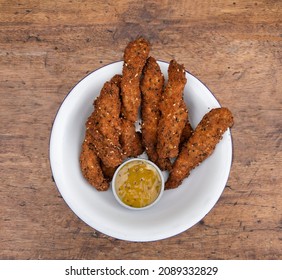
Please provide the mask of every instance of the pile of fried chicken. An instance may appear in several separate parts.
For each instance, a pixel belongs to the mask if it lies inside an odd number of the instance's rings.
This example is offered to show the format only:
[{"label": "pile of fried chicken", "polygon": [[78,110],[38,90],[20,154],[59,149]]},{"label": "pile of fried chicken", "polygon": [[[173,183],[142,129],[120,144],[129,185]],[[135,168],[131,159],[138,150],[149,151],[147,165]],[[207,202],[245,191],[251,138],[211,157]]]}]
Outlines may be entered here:
[{"label": "pile of fried chicken", "polygon": [[[187,81],[184,65],[179,64],[174,60],[170,61],[168,69],[168,79],[166,83],[163,75],[155,58],[149,57],[150,43],[142,37],[128,43],[125,49],[122,75],[116,75],[109,81],[105,82],[100,94],[94,102],[94,109],[86,123],[86,132],[80,155],[80,164],[83,175],[90,184],[100,191],[106,191],[109,187],[113,175],[118,166],[127,158],[140,156],[145,150],[149,159],[157,165],[160,169],[169,171],[169,176],[165,184],[165,189],[170,189],[178,187],[194,168],[211,155],[226,130],[233,126],[233,116],[227,108],[216,108],[209,111],[203,118],[194,130],[189,123],[188,110],[183,98],[183,92]],[[135,124],[139,121],[139,108],[141,112],[141,132],[136,130]]]}]

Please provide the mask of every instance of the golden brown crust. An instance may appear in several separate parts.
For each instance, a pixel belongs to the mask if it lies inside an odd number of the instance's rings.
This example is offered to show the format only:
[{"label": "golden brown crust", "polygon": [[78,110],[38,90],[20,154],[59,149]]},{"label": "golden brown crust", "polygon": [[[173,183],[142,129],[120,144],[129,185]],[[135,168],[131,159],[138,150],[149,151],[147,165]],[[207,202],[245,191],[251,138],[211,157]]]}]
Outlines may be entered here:
[{"label": "golden brown crust", "polygon": [[142,137],[140,132],[136,132],[135,129],[135,124],[129,120],[122,118],[121,119],[121,129],[122,131],[120,137],[120,141],[124,157],[135,157],[143,153],[144,149],[142,143]]},{"label": "golden brown crust", "polygon": [[196,128],[193,134],[188,141],[183,147],[180,153],[173,166],[173,168],[165,185],[166,189],[176,188],[180,185],[183,179],[187,177],[192,169],[193,169],[209,156],[211,155],[215,148],[217,143],[221,140],[223,134],[227,129],[233,125],[233,117],[231,112],[226,108],[216,108],[207,113]]},{"label": "golden brown crust", "polygon": [[121,89],[121,94],[123,107],[122,108],[122,113],[125,118],[133,122],[137,121],[138,116],[138,112],[140,105],[141,101],[140,86],[140,79],[142,72],[144,66],[149,53],[149,42],[142,38],[140,38],[130,42],[126,47],[124,53],[124,61],[122,74]]},{"label": "golden brown crust", "polygon": [[[133,122],[122,117],[120,118],[121,132],[119,138],[123,155],[124,158],[129,157],[135,157],[143,153],[144,149],[141,140],[141,133],[136,131],[134,122]],[[113,82],[120,88],[121,86],[122,75],[116,75],[110,80]],[[115,169],[107,167],[103,168],[103,165],[102,167],[105,174],[105,171],[108,176],[108,177],[112,177],[113,173]]]},{"label": "golden brown crust", "polygon": [[173,158],[177,156],[179,151],[179,146],[181,134],[187,120],[188,116],[188,111],[186,107],[185,103],[183,99],[183,92],[186,82],[185,71],[184,66],[179,64],[174,60],[172,60],[169,65],[168,72],[168,81],[163,94],[161,104],[160,103],[161,117],[159,122],[158,131],[158,137],[157,152],[160,158]]},{"label": "golden brown crust", "polygon": [[115,82],[106,82],[103,87],[99,96],[94,102],[95,110],[88,119],[86,124],[86,128],[93,138],[93,143],[97,152],[98,156],[106,166],[111,167],[115,167],[122,162],[122,153],[121,146],[119,142],[119,138],[121,133],[121,127],[120,114],[121,104],[119,96],[119,89]]},{"label": "golden brown crust", "polygon": [[143,77],[141,81],[141,85],[142,101],[141,105],[142,127],[142,140],[146,150],[149,159],[155,163],[157,163],[159,157],[156,150],[157,140],[157,135],[158,125],[160,117],[160,113],[159,106],[161,99],[164,83],[164,78],[159,66],[155,59],[153,57],[149,57],[143,70]]},{"label": "golden brown crust", "polygon": [[86,132],[86,136],[84,142],[83,141],[80,157],[80,165],[82,173],[85,179],[94,187],[98,190],[101,191],[105,191],[109,188],[109,184],[105,177],[104,176],[100,165],[100,161],[96,154],[95,149],[92,143],[92,138],[90,134]]}]

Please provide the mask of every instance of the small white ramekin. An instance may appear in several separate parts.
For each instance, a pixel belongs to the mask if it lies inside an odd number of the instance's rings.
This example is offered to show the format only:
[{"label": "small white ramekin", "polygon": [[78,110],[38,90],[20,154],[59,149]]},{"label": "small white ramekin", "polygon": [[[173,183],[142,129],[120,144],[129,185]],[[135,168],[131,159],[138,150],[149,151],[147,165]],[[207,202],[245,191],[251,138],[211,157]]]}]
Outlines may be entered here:
[{"label": "small white ramekin", "polygon": [[[122,163],[117,169],[114,174],[112,181],[112,190],[115,198],[118,202],[121,205],[128,209],[135,210],[142,210],[150,208],[156,204],[157,203],[158,203],[162,196],[164,191],[164,186],[165,186],[164,182],[164,178],[162,173],[158,166],[149,160],[140,158],[132,158],[134,159],[130,159]],[[133,161],[140,161],[145,162],[153,167],[158,173],[161,179],[161,189],[156,199],[150,204],[143,207],[133,207],[126,204],[121,200],[117,194],[116,189],[115,183],[117,175],[118,175],[121,168],[130,162],[132,162]]]}]

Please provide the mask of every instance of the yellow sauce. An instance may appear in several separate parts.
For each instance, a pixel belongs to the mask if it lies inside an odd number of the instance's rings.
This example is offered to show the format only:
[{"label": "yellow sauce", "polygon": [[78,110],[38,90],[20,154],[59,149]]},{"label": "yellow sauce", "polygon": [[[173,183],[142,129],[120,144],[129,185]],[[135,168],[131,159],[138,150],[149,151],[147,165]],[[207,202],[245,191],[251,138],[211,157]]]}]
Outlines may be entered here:
[{"label": "yellow sauce", "polygon": [[161,178],[155,167],[148,163],[140,160],[136,161],[133,161],[126,164],[120,169],[116,177],[115,184],[116,192],[118,196],[122,201],[124,203],[132,207],[139,208],[147,206],[154,202],[158,196],[160,192],[161,188]]}]

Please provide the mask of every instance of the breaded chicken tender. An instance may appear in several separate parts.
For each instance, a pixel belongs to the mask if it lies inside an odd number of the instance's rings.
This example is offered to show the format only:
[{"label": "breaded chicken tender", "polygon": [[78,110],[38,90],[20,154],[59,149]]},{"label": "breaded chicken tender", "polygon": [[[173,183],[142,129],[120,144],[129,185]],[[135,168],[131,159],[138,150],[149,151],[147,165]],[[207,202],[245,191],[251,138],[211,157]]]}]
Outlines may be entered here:
[{"label": "breaded chicken tender", "polygon": [[138,115],[138,111],[141,103],[140,84],[140,79],[142,72],[144,66],[149,53],[149,42],[142,38],[140,38],[130,42],[126,47],[124,53],[124,61],[122,73],[121,89],[122,105],[122,114],[124,118],[133,122],[137,121]]},{"label": "breaded chicken tender", "polygon": [[97,155],[93,143],[92,145],[93,140],[91,135],[87,132],[86,135],[84,142],[83,141],[80,157],[80,165],[82,173],[85,179],[94,187],[98,190],[100,191],[104,191],[108,190],[109,186],[108,182],[104,176],[100,165],[100,160]]},{"label": "breaded chicken tender", "polygon": [[[141,139],[141,133],[136,131],[135,128],[135,123],[122,117],[121,116],[120,122],[121,120],[121,128],[120,141],[123,154],[124,158],[129,157],[135,157],[143,153],[144,150]],[[108,178],[112,177],[115,170],[115,168],[103,167],[103,164],[102,167],[104,174],[106,174]],[[121,87],[121,83],[122,77],[121,75],[115,75],[111,80],[111,82],[114,82],[119,88]]]},{"label": "breaded chicken tender", "polygon": [[131,121],[123,118],[121,118],[121,130],[120,141],[124,157],[136,157],[141,154],[143,153],[144,149],[142,143],[142,138],[141,133],[135,130],[135,126],[134,122]]},{"label": "breaded chicken tender", "polygon": [[160,118],[160,111],[159,107],[162,95],[164,84],[164,77],[157,62],[154,57],[149,57],[143,70],[143,77],[141,81],[141,89],[142,99],[141,106],[142,128],[142,141],[146,150],[149,159],[159,166],[163,170],[168,170],[171,166],[169,159],[159,159],[156,149],[158,137],[157,138],[158,125]]},{"label": "breaded chicken tender", "polygon": [[191,170],[197,166],[212,154],[217,144],[221,139],[225,131],[233,125],[233,117],[231,112],[226,108],[216,108],[207,113],[203,118],[196,128],[193,134],[188,141],[183,147],[173,166],[173,168],[165,185],[165,189],[170,189],[178,187],[184,179],[189,175]]},{"label": "breaded chicken tender", "polygon": [[94,105],[95,109],[89,118],[86,124],[86,128],[93,137],[93,143],[95,148],[97,152],[98,157],[102,160],[103,164],[108,167],[116,167],[121,163],[123,158],[122,151],[119,139],[121,132],[121,125],[120,114],[121,104],[119,94],[120,94],[119,89],[115,82],[111,81],[112,82],[106,82],[103,87],[98,98],[95,100]]},{"label": "breaded chicken tender", "polygon": [[141,85],[142,101],[141,105],[142,127],[142,139],[147,153],[150,160],[156,162],[158,158],[158,155],[156,151],[157,137],[157,132],[160,115],[159,104],[161,100],[162,93],[164,84],[164,78],[159,66],[155,59],[153,57],[149,57],[144,68],[143,73],[143,78],[141,81]]},{"label": "breaded chicken tender", "polygon": [[157,152],[160,158],[173,158],[178,155],[179,151],[180,138],[186,122],[188,118],[188,111],[185,103],[183,99],[183,91],[186,83],[185,70],[184,66],[179,64],[175,60],[171,60],[169,65],[168,72],[168,81],[162,96],[162,100],[160,105],[161,117],[159,123],[158,131],[158,135]]}]

